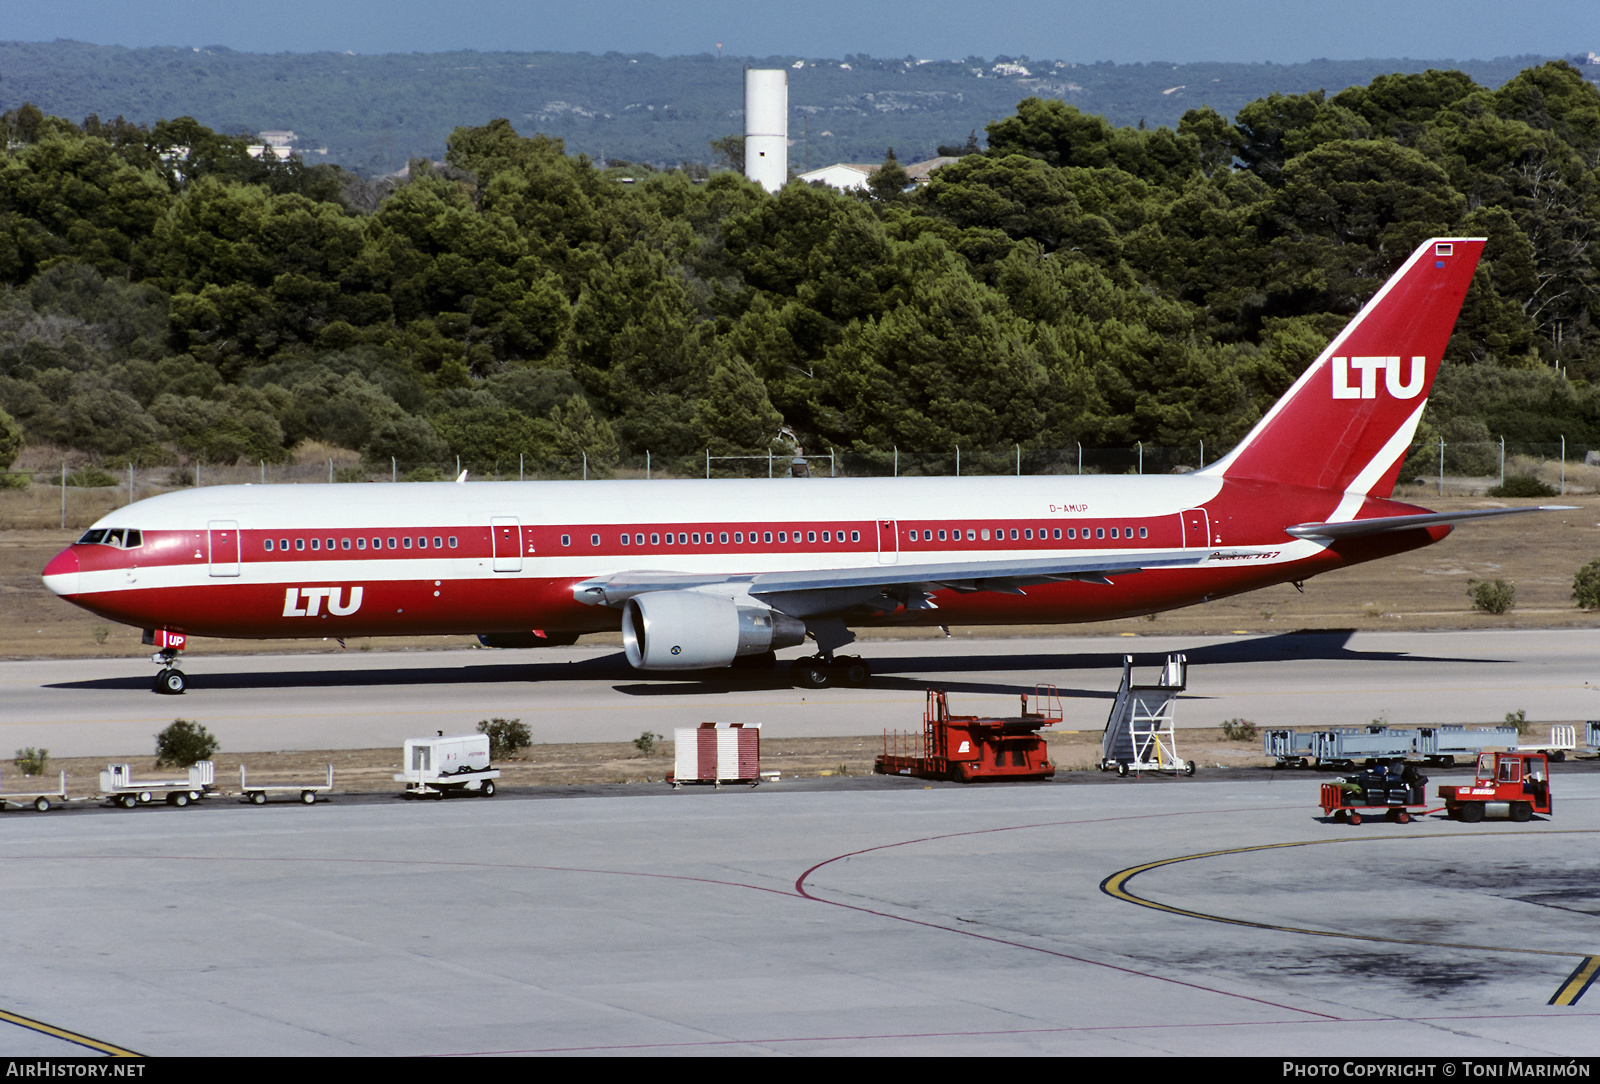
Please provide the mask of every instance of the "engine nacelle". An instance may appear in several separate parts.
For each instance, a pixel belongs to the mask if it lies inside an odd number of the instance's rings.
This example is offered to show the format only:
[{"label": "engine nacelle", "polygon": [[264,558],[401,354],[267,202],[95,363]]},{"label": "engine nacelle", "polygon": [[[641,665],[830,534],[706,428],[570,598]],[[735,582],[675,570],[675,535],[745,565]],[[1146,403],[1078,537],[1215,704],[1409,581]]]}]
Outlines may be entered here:
[{"label": "engine nacelle", "polygon": [[688,591],[657,591],[634,596],[625,603],[622,625],[626,657],[633,667],[649,670],[682,670],[729,666],[737,656],[755,655],[804,642],[805,623],[767,607],[738,605],[733,599]]}]

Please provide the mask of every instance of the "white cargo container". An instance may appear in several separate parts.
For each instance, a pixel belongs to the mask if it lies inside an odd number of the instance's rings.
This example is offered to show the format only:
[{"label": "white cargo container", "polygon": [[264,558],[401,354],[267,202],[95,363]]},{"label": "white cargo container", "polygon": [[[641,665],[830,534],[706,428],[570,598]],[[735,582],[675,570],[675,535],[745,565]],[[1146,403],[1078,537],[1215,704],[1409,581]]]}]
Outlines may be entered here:
[{"label": "white cargo container", "polygon": [[406,797],[425,795],[442,798],[450,790],[476,792],[486,797],[493,795],[499,772],[491,767],[489,757],[489,737],[483,734],[406,739],[403,748],[403,771],[394,776],[395,781],[406,783]]}]

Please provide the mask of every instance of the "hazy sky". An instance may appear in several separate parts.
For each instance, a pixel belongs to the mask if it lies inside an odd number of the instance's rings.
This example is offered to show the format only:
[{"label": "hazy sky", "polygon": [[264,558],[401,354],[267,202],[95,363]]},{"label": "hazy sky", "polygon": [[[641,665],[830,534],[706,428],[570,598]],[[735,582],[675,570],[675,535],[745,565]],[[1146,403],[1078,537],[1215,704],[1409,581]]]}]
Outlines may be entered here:
[{"label": "hazy sky", "polygon": [[823,58],[859,53],[882,57],[918,56],[935,59],[1001,55],[1085,61],[1213,60],[1294,62],[1317,58],[1483,59],[1522,54],[1563,55],[1600,49],[1600,0],[1184,0],[692,0],[591,0],[577,3],[540,0],[285,0],[249,5],[202,0],[0,0],[0,40],[43,41],[66,38],[106,45],[224,45],[240,51],[432,52],[450,49],[650,52],[668,56],[712,51],[719,40],[728,54],[747,56],[792,55]]}]

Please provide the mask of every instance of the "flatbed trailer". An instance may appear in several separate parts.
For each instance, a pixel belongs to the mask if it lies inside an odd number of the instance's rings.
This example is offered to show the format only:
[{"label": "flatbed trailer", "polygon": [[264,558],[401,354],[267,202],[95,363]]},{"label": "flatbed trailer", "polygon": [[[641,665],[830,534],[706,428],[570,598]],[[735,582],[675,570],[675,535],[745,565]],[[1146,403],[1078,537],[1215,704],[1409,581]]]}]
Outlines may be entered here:
[{"label": "flatbed trailer", "polygon": [[1348,802],[1348,794],[1335,783],[1323,782],[1321,786],[1320,805],[1325,816],[1329,817],[1337,823],[1361,824],[1365,817],[1374,817],[1381,813],[1386,821],[1402,824],[1409,823],[1412,818],[1443,810],[1442,806],[1430,810],[1423,800],[1391,803]]},{"label": "flatbed trailer", "polygon": [[150,804],[160,795],[170,805],[182,807],[203,798],[219,796],[220,792],[214,787],[214,762],[201,760],[188,768],[187,779],[133,780],[129,764],[112,764],[99,773],[100,795],[114,804],[130,810],[140,804]]},{"label": "flatbed trailer", "polygon": [[0,811],[5,811],[13,805],[20,809],[30,805],[39,812],[49,811],[53,804],[52,799],[65,803],[68,799],[66,790],[65,771],[60,771],[57,789],[51,790],[28,790],[8,792],[0,789]]},{"label": "flatbed trailer", "polygon": [[304,804],[314,804],[317,800],[317,795],[331,792],[333,785],[333,768],[331,763],[327,764],[326,782],[321,784],[295,783],[248,783],[246,764],[240,763],[240,792],[253,804],[260,805],[266,803],[269,794],[299,794],[299,800]]}]

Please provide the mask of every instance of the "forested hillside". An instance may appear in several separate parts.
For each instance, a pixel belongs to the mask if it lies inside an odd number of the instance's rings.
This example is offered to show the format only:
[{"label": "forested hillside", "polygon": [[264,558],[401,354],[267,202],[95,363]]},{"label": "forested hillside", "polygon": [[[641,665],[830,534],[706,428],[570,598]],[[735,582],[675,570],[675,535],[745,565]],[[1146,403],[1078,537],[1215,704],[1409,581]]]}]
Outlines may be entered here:
[{"label": "forested hillside", "polygon": [[[743,131],[742,66],[788,70],[796,170],[834,163],[878,161],[891,145],[904,162],[932,157],[939,144],[958,144],[1029,96],[1060,98],[1119,125],[1175,126],[1185,110],[1207,104],[1227,117],[1259,96],[1321,88],[1331,94],[1386,73],[1424,71],[1429,63],[1402,59],[1310,62],[1290,65],[1227,63],[1079,64],[1056,60],[1005,57],[931,61],[908,58],[737,57],[459,51],[427,54],[247,54],[220,47],[134,49],[56,40],[42,43],[0,42],[0,111],[31,102],[47,112],[77,121],[93,114],[145,124],[187,115],[224,134],[252,134],[262,129],[294,129],[301,147],[329,153],[315,158],[368,174],[397,171],[412,157],[440,158],[451,130],[505,116],[521,131],[540,131],[599,161],[626,159],[664,168],[711,161],[710,141]],[[1465,62],[1461,69],[1492,90],[1543,57]]]},{"label": "forested hillside", "polygon": [[966,155],[913,192],[890,161],[861,198],[797,184],[769,196],[733,173],[651,172],[632,182],[504,121],[454,131],[442,168],[419,163],[405,183],[372,184],[331,167],[259,163],[235,140],[183,120],[154,126],[76,124],[21,108],[3,116],[9,143],[0,171],[0,426],[0,455],[20,437],[122,462],[280,460],[301,440],[316,439],[404,469],[461,459],[473,467],[587,458],[595,471],[646,449],[660,457],[784,450],[783,427],[808,448],[928,451],[1148,443],[1223,448],[1240,437],[1421,239],[1440,233],[1489,237],[1420,439],[1600,442],[1596,312],[1600,209],[1600,92],[1564,62],[1551,62],[1488,91],[1457,71],[1383,77],[1337,94],[1273,95],[1246,105],[1231,122],[1209,108],[1187,111],[1175,129],[1118,127],[1057,100],[1030,98],[987,129],[987,151]]}]

